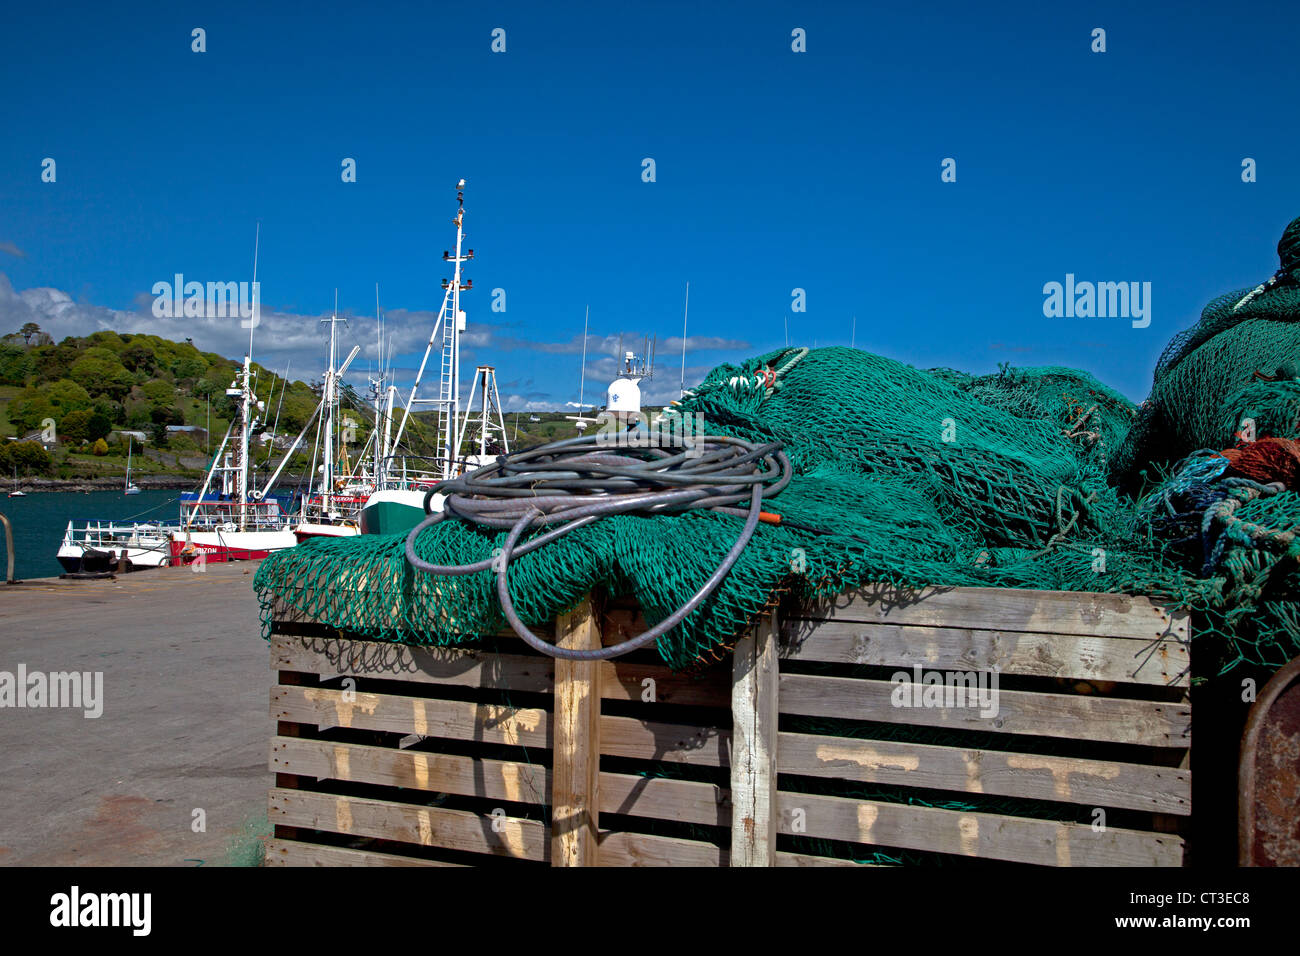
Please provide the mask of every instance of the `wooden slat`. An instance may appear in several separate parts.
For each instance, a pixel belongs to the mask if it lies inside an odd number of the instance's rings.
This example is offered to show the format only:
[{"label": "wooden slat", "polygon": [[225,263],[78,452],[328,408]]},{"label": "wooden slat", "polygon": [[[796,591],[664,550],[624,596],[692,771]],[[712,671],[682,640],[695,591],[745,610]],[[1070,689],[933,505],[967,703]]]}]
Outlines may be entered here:
[{"label": "wooden slat", "polygon": [[733,808],[730,858],[732,866],[775,866],[776,825],[774,792],[777,780],[778,752],[778,641],[776,620],[773,612],[755,630],[738,640],[733,657],[732,690],[733,738],[731,769],[731,796]]},{"label": "wooden slat", "polygon": [[535,708],[510,708],[501,705],[353,692],[351,702],[345,699],[345,691],[313,687],[277,685],[271,689],[271,715],[278,720],[314,724],[323,728],[344,727],[530,747],[549,747],[551,717],[546,711]]},{"label": "wooden slat", "polygon": [[272,739],[270,763],[273,771],[304,776],[426,791],[451,793],[519,803],[546,804],[549,800],[549,769],[541,765],[405,749],[399,749],[298,738],[277,737]]},{"label": "wooden slat", "polygon": [[547,827],[538,821],[376,800],[276,788],[270,792],[269,813],[271,823],[388,840],[398,842],[539,861],[547,859]]},{"label": "wooden slat", "polygon": [[[653,689],[653,703],[714,707],[722,709],[730,708],[730,683],[726,668],[714,668],[697,677],[673,673],[667,666],[627,662],[623,660],[601,662],[601,695],[603,699],[634,701],[644,701],[648,690]],[[646,680],[654,681],[652,685],[645,685]]]},{"label": "wooden slat", "polygon": [[711,844],[676,838],[625,832],[601,834],[600,866],[631,867],[655,866],[676,867],[714,867],[727,865],[727,851]]},{"label": "wooden slat", "polygon": [[274,867],[364,867],[381,866],[404,867],[462,867],[467,864],[442,862],[394,854],[284,840],[272,839],[267,842],[266,865]]},{"label": "wooden slat", "polygon": [[729,767],[730,755],[731,731],[714,728],[655,722],[606,715],[601,717],[601,751],[604,755],[695,764],[717,767]]},{"label": "wooden slat", "polygon": [[273,635],[271,639],[271,669],[315,673],[326,677],[353,676],[441,685],[494,688],[545,693],[552,693],[552,660],[547,657],[492,653],[472,649],[414,647],[376,642]]},{"label": "wooden slat", "polygon": [[[555,684],[554,695],[551,860],[553,866],[598,866],[599,841],[600,670],[598,661],[577,661],[558,658],[554,662]],[[587,596],[573,609],[561,615],[557,622],[557,646],[569,650],[598,650],[601,646],[600,629],[591,597]]]},{"label": "wooden slat", "polygon": [[798,613],[804,619],[978,629],[1154,639],[1162,635],[1187,639],[1188,613],[1164,609],[1146,597],[1094,592],[1062,592],[993,588],[929,588],[901,590],[878,586],[815,603]]},{"label": "wooden slat", "polygon": [[732,812],[728,789],[710,783],[602,772],[600,784],[600,812],[653,818],[685,823],[730,826]]},{"label": "wooden slat", "polygon": [[998,751],[980,750],[879,740],[867,740],[805,734],[781,733],[778,747],[780,773],[890,785],[1005,796],[1181,815],[1191,814],[1190,772],[1186,769]]},{"label": "wooden slat", "polygon": [[1153,746],[1186,748],[1190,746],[1190,705],[1115,698],[1000,690],[997,715],[983,718],[978,708],[894,707],[890,694],[900,685],[887,681],[785,674],[780,678],[780,706],[783,713],[949,728],[972,731],[1072,738]]},{"label": "wooden slat", "polygon": [[785,852],[777,852],[775,865],[779,867],[842,867],[877,866],[881,864],[865,863],[858,863],[852,860],[839,858],[825,857],[808,854]]},{"label": "wooden slat", "polygon": [[[297,625],[318,625],[337,627],[338,619],[346,619],[354,627],[392,630],[407,627],[406,610],[401,600],[396,599],[396,594],[404,590],[404,583],[388,588],[395,598],[389,601],[377,601],[372,591],[357,583],[365,583],[365,576],[353,576],[351,581],[332,581],[325,613],[304,610],[303,605],[317,603],[322,593],[316,588],[276,589],[270,596],[271,605],[270,614],[274,634]],[[547,624],[530,626],[534,633],[546,640],[554,639],[553,625]],[[518,640],[517,635],[508,627],[486,636]],[[357,618],[359,610],[369,616]],[[353,635],[349,639],[361,639]]]},{"label": "wooden slat", "polygon": [[793,820],[801,819],[803,836],[1050,866],[1181,866],[1183,858],[1183,840],[1169,834],[1109,828],[1099,832],[1085,825],[982,813],[974,813],[802,793],[780,792],[782,833],[794,833]]},{"label": "wooden slat", "polygon": [[[1152,685],[1190,686],[1188,646],[1173,637],[1161,639],[1153,652],[1152,640],[1028,632],[828,621],[788,645],[782,655],[787,658],[851,664],[909,668],[915,665],[938,670],[999,668],[1003,674],[1137,683]],[[786,622],[786,631],[798,631],[800,622]]]}]

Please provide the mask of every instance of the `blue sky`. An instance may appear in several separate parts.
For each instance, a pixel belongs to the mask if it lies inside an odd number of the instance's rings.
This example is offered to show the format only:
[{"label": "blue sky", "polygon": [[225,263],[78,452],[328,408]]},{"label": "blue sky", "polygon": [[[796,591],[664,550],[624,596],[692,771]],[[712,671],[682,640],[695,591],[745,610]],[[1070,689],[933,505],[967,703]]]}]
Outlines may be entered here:
[{"label": "blue sky", "polygon": [[[7,11],[0,35],[0,75],[5,93],[0,180],[0,326],[35,315],[57,337],[103,326],[168,334],[148,312],[152,284],[178,273],[204,282],[250,279],[254,225],[261,222],[260,275],[266,320],[254,348],[259,359],[302,378],[319,372],[334,289],[370,362],[376,281],[407,368],[416,362],[440,299],[458,178],[465,177],[468,245],[475,247],[465,363],[494,362],[508,407],[555,407],[577,396],[584,306],[592,307],[587,399],[610,375],[617,336],[659,335],[661,364],[649,394],[677,394],[684,285],[690,281],[689,375],[784,344],[787,320],[792,344],[848,344],[856,314],[856,345],[918,365],[994,371],[999,363],[1081,366],[1137,400],[1146,395],[1156,356],[1214,294],[1263,281],[1276,268],[1275,241],[1299,211],[1294,4],[1081,4],[1062,10],[1046,4],[670,3],[294,4],[27,5]],[[1042,286],[1069,273],[1082,280],[1151,282],[1151,325],[1138,330],[1125,318],[1044,318]],[[196,344],[237,357],[244,332],[220,320],[190,325]],[[506,289],[506,312],[489,311],[491,289]],[[192,28],[206,29],[207,53],[191,52]],[[41,182],[42,158],[57,160],[57,182]],[[357,182],[341,182],[342,158],[357,160]],[[957,182],[941,183],[941,160],[956,159]],[[807,312],[791,313],[792,289],[806,289]],[[1243,158],[1257,161],[1258,182],[1241,182]],[[791,51],[793,29],[806,30],[807,53]],[[1096,27],[1106,29],[1106,53],[1090,51]],[[506,52],[489,49],[496,27],[506,30]],[[656,160],[656,182],[641,181],[645,157]]]}]

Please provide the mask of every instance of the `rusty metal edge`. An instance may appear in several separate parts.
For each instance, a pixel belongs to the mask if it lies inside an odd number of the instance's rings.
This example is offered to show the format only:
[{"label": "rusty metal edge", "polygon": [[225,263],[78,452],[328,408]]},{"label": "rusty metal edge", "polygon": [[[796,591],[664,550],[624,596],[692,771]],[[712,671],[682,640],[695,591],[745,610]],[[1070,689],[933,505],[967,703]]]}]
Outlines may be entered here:
[{"label": "rusty metal edge", "polygon": [[1255,819],[1255,771],[1259,734],[1265,718],[1275,702],[1295,681],[1300,680],[1300,656],[1287,664],[1271,678],[1249,712],[1242,737],[1238,776],[1238,863],[1241,867],[1258,865],[1253,858]]}]

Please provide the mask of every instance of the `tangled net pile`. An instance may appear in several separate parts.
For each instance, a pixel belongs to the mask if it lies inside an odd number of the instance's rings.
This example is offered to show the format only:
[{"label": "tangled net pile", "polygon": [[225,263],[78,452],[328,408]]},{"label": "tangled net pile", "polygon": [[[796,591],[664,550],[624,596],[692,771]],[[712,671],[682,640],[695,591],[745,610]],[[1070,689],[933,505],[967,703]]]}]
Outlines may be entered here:
[{"label": "tangled net pile", "polygon": [[[762,506],[781,515],[781,524],[762,523],[718,588],[655,643],[663,660],[679,670],[715,660],[783,594],[809,599],[880,581],[898,587],[941,585],[1128,592],[1201,612],[1199,632],[1219,638],[1222,671],[1246,663],[1272,669],[1300,653],[1300,228],[1296,220],[1278,245],[1283,267],[1267,283],[1214,300],[1195,327],[1174,339],[1159,362],[1151,396],[1141,409],[1085,372],[1062,368],[1003,369],[996,375],[974,376],[947,369],[920,370],[885,357],[846,348],[785,349],[717,368],[668,415],[703,416],[707,432],[784,449],[794,471],[790,482]],[[319,539],[267,558],[255,579],[267,621],[277,598],[331,625],[375,639],[424,644],[475,643],[504,625],[490,560],[508,536],[504,527],[443,520],[414,537],[413,552],[424,563],[483,567],[455,578],[418,573],[406,562],[404,535]],[[594,588],[635,595],[651,625],[664,620],[685,603],[722,563],[746,519],[724,510],[612,514],[523,554],[542,526],[524,535],[508,570],[509,598],[522,623],[542,627]]]}]

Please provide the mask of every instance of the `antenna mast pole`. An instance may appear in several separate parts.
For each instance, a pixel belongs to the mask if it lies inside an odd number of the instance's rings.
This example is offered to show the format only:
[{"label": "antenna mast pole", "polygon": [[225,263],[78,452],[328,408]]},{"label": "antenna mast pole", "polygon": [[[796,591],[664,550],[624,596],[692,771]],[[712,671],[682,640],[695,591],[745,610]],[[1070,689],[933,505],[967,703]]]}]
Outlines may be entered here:
[{"label": "antenna mast pole", "polygon": [[328,516],[331,511],[334,476],[334,456],[336,389],[336,363],[337,359],[336,328],[338,322],[337,311],[337,291],[336,289],[334,310],[330,321],[329,359],[324,384],[323,404],[325,412],[322,447],[322,479],[321,483],[322,503],[322,516]]},{"label": "antenna mast pole", "polygon": [[580,396],[578,412],[579,416],[583,415],[585,391],[585,364],[587,345],[589,314],[589,305],[587,305],[584,320],[584,329],[582,353],[580,376]]},{"label": "antenna mast pole", "polygon": [[682,349],[682,360],[680,390],[679,398],[684,398],[685,390],[684,383],[687,343],[687,327],[689,307],[689,280],[686,284],[686,291],[683,326]]},{"label": "antenna mast pole", "polygon": [[237,477],[238,526],[240,530],[246,529],[247,517],[249,474],[248,463],[250,434],[254,426],[253,415],[255,400],[251,385],[251,362],[253,333],[260,319],[260,291],[256,276],[260,243],[260,221],[255,230],[255,250],[252,289],[252,318],[250,324],[249,346],[244,360],[240,384],[240,436],[236,452],[238,456]]},{"label": "antenna mast pole", "polygon": [[386,378],[384,367],[383,336],[383,325],[379,297],[379,283],[376,284],[377,354],[376,352],[377,373],[375,378],[371,379],[371,384],[374,407],[374,463],[372,481],[376,491],[384,487],[380,477],[387,454],[387,449],[385,440],[386,426],[382,426],[384,385]]},{"label": "antenna mast pole", "polygon": [[450,478],[456,475],[456,459],[461,443],[461,430],[458,418],[459,402],[459,335],[464,329],[464,315],[460,307],[460,292],[472,289],[472,281],[462,282],[462,263],[474,257],[472,248],[463,255],[463,200],[465,180],[461,179],[457,185],[458,210],[454,222],[457,228],[456,242],[454,255],[444,254],[444,259],[454,262],[453,277],[449,288],[451,312],[450,316],[444,316],[444,347],[441,398],[443,402],[442,415],[445,430],[442,436],[443,478]]}]

